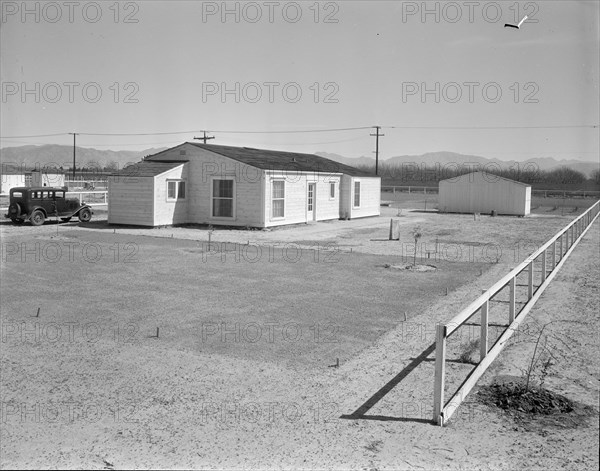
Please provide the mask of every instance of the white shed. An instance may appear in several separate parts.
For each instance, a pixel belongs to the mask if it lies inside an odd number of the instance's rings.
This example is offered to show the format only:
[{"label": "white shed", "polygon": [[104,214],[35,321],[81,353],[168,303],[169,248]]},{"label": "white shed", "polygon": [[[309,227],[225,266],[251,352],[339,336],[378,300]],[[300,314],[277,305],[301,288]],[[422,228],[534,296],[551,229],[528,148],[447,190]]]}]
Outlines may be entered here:
[{"label": "white shed", "polygon": [[440,181],[439,186],[439,202],[438,207],[441,212],[466,213],[490,213],[494,211],[500,215],[510,215],[525,216],[530,213],[531,197],[531,186],[526,184],[501,177],[487,172],[479,171]]}]

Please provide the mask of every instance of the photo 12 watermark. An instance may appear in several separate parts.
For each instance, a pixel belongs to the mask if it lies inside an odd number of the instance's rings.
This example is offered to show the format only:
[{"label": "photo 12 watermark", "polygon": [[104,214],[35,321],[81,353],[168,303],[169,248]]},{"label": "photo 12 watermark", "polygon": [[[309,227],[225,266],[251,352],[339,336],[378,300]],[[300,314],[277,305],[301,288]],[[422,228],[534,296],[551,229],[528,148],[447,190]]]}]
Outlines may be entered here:
[{"label": "photo 12 watermark", "polygon": [[109,263],[138,263],[139,244],[132,242],[122,243],[114,243],[107,246],[92,242],[82,243],[75,241],[62,241],[38,242],[3,242],[0,246],[2,263],[47,263],[52,264],[61,262],[76,263],[87,263],[94,264],[103,261]]},{"label": "photo 12 watermark", "polygon": [[268,1],[264,2],[244,1],[230,1],[212,2],[202,2],[202,23],[218,22],[223,23],[271,24],[280,22],[290,24],[311,22],[315,23],[332,24],[339,24],[340,3],[331,1],[289,2]]},{"label": "photo 12 watermark", "polygon": [[1,90],[2,103],[43,103],[47,104],[64,103],[86,103],[93,104],[101,102],[105,103],[110,102],[114,103],[135,104],[140,103],[139,94],[140,88],[138,83],[133,81],[125,82],[114,82],[102,84],[93,81],[87,82],[71,81],[27,82],[2,81]]},{"label": "photo 12 watermark", "polygon": [[403,103],[415,102],[428,103],[473,103],[478,102],[495,104],[502,100],[515,103],[534,104],[539,103],[538,95],[540,88],[538,83],[531,81],[522,83],[516,82],[506,85],[493,81],[483,83],[476,81],[450,82],[443,83],[439,82],[427,82],[405,81],[401,85]]},{"label": "photo 12 watermark", "polygon": [[321,424],[333,421],[341,415],[341,410],[339,404],[335,402],[282,402],[278,401],[260,402],[220,401],[218,402],[203,402],[200,406],[199,411],[201,423],[206,424],[213,423],[222,428],[228,428],[248,424],[268,425],[273,424],[287,424],[292,425],[300,422],[312,424]]},{"label": "photo 12 watermark", "polygon": [[294,322],[281,323],[277,322],[203,322],[200,328],[200,335],[201,343],[267,343],[271,344],[278,343],[308,342],[317,343],[340,343],[341,326],[331,323],[304,325]]},{"label": "photo 12 watermark", "polygon": [[35,24],[46,23],[62,25],[66,24],[83,23],[95,24],[104,22],[130,24],[139,23],[140,3],[130,1],[93,1],[89,2],[69,1],[0,1],[1,12],[1,23],[24,23]]},{"label": "photo 12 watermark", "polygon": [[298,263],[303,260],[313,263],[338,263],[341,259],[341,250],[337,244],[330,243],[324,244],[316,244],[308,247],[293,243],[281,243],[261,244],[248,241],[246,244],[210,241],[201,243],[202,255],[202,264],[217,260],[223,263],[229,262],[238,263],[248,263],[252,264],[264,261],[271,263],[279,262],[290,263]]},{"label": "photo 12 watermark", "polygon": [[54,424],[97,423],[108,418],[115,423],[136,423],[140,421],[137,417],[138,407],[135,403],[117,403],[113,405],[107,405],[94,402],[78,402],[74,401],[62,402],[55,401],[41,402],[24,402],[16,400],[0,402],[0,423],[7,424],[27,423],[32,424]]},{"label": "photo 12 watermark", "polygon": [[57,322],[47,322],[36,320],[33,316],[28,320],[19,320],[7,319],[1,323],[0,339],[3,344],[13,345],[26,344],[57,344],[96,343],[101,340],[118,344],[134,343],[140,340],[139,325],[132,323],[116,323],[107,325],[97,322],[91,322],[81,323],[77,321]]},{"label": "photo 12 watermark", "polygon": [[202,103],[214,102],[227,103],[287,103],[294,104],[302,101],[317,104],[336,104],[340,102],[339,96],[340,88],[339,84],[334,81],[306,83],[302,84],[294,81],[285,82],[273,81],[258,82],[254,81],[246,82],[226,82],[204,81],[202,85]]},{"label": "photo 12 watermark", "polygon": [[419,2],[411,1],[402,1],[402,24],[411,22],[432,23],[474,23],[478,21],[484,21],[488,23],[496,23],[508,19],[517,23],[527,14],[527,23],[538,23],[537,15],[540,8],[538,3],[529,1],[525,2],[507,1],[496,2],[464,1],[460,2],[452,1],[423,1]]}]

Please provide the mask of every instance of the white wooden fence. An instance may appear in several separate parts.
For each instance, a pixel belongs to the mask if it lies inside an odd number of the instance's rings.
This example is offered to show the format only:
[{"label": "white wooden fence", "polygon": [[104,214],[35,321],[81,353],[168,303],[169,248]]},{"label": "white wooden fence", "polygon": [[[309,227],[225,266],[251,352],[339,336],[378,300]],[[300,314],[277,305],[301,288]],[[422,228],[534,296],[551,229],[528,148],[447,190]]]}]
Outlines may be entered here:
[{"label": "white wooden fence", "polygon": [[98,206],[107,205],[108,191],[92,190],[94,191],[70,191],[67,193],[67,197],[73,196],[77,195],[79,199],[81,205],[84,200],[83,195],[95,195],[91,198],[95,200],[100,198],[103,202],[91,202],[85,201],[90,206]]},{"label": "white wooden fence", "polygon": [[[446,423],[511,337],[578,243],[598,216],[600,211],[600,202],[596,202],[593,206],[564,228],[524,261],[486,291],[482,295],[446,324],[438,324],[436,328],[436,346],[433,421],[439,425]],[[447,403],[445,400],[445,371],[447,338],[478,312],[480,312],[480,361]],[[508,326],[492,347],[488,350],[488,319],[490,299],[506,288],[509,292],[508,310],[507,314]],[[517,313],[517,276],[526,272],[527,278],[527,296],[521,309]],[[539,286],[534,291],[534,272],[540,271],[541,277]]]}]

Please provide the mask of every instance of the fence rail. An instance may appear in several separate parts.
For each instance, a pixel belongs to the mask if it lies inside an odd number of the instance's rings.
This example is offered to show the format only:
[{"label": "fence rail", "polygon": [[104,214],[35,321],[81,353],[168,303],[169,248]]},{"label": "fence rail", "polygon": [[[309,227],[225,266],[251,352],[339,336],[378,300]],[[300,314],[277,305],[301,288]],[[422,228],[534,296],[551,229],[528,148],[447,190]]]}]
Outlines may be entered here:
[{"label": "fence rail", "polygon": [[82,204],[84,200],[83,195],[95,195],[91,198],[95,200],[100,199],[103,201],[101,202],[93,202],[85,201],[90,206],[100,206],[108,204],[108,191],[91,190],[93,191],[69,191],[66,195],[71,196],[77,195],[79,199],[80,204]]},{"label": "fence rail", "polygon": [[[524,261],[502,278],[450,321],[445,324],[438,324],[436,328],[436,352],[435,367],[433,421],[439,425],[444,425],[468,394],[517,329],[578,243],[598,216],[600,211],[600,202],[596,202],[593,206],[565,227]],[[478,312],[480,312],[480,361],[447,403],[445,401],[445,367],[447,338]],[[505,288],[509,289],[508,314],[508,326],[489,350],[488,342],[489,337],[488,322],[490,300]],[[523,273],[527,274],[527,296],[521,309],[517,313],[517,277]],[[534,290],[534,276],[537,271],[541,274],[540,285]],[[540,266],[538,271],[536,263]]]},{"label": "fence rail", "polygon": [[[594,190],[574,190],[552,189],[532,189],[532,196],[537,196],[547,198],[596,198],[600,197],[600,191]],[[439,193],[439,186],[381,186],[381,192],[397,194],[395,193],[435,194]]]}]

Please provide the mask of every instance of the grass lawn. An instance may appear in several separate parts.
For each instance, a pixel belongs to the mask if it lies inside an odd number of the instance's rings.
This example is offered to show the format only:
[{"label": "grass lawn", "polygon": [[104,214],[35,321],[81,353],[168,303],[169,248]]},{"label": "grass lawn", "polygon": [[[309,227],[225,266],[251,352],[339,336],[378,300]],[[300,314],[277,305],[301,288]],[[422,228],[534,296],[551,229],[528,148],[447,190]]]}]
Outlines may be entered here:
[{"label": "grass lawn", "polygon": [[[232,252],[208,253],[196,242],[72,230],[66,235],[42,235],[18,240],[18,246],[5,244],[3,256],[2,323],[21,322],[46,324],[57,323],[67,335],[66,323],[95,324],[106,334],[120,329],[121,336],[141,345],[159,341],[162,347],[214,353],[307,367],[322,367],[349,358],[404,320],[419,313],[434,299],[477,277],[483,264],[434,262],[438,270],[421,273],[385,268],[384,264],[407,265],[400,257],[341,253],[324,254],[305,249],[287,251],[264,246],[260,255],[255,247],[233,246]],[[22,338],[9,330],[8,343]],[[52,343],[47,339],[57,334],[41,335],[41,342]],[[42,312],[39,319],[34,317],[39,306]],[[153,338],[159,328],[159,339]],[[25,348],[19,355],[28,355]],[[26,336],[26,343],[34,340]]]}]

